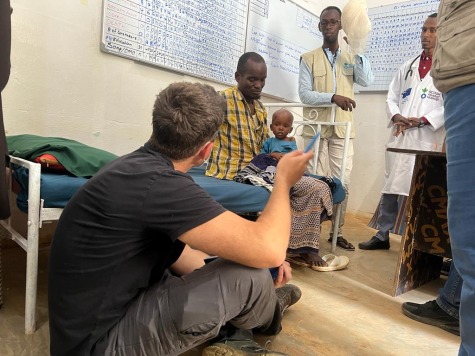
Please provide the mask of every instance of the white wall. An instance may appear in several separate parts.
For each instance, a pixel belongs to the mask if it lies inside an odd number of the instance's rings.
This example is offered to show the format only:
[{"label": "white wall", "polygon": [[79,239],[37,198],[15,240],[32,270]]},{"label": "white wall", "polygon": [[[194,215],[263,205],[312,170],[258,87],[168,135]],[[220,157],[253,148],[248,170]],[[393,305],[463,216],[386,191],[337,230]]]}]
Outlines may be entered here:
[{"label": "white wall", "polygon": [[[151,112],[155,94],[172,82],[187,80],[197,82],[202,80],[154,67],[138,64],[130,60],[103,53],[99,49],[101,22],[102,0],[76,0],[66,1],[44,0],[40,1],[22,0],[10,0],[14,9],[12,17],[12,69],[9,82],[3,94],[4,115],[7,135],[27,133],[49,136],[60,136],[70,138],[120,155],[135,149],[147,140],[151,132]],[[378,202],[382,180],[384,160],[384,145],[388,135],[385,123],[385,94],[357,93],[355,156],[354,167],[351,179],[350,211],[372,212]],[[294,1],[318,15],[327,4],[320,1],[297,0]],[[372,7],[396,2],[383,0],[378,1],[368,0],[368,6]],[[336,1],[330,4],[343,8],[346,1]],[[219,89],[225,88],[214,83],[208,83]]]},{"label": "white wall", "polygon": [[[384,170],[384,161],[385,145],[389,137],[390,133],[387,128],[387,117],[385,109],[386,92],[381,92],[377,93],[364,93],[356,94],[357,107],[355,111],[356,138],[354,142],[355,148],[355,153],[350,184],[350,195],[348,205],[348,211],[367,213],[373,213],[379,201],[383,182]],[[368,8],[376,7],[401,2],[397,0],[367,0]],[[342,4],[337,5],[343,9],[346,0]]]}]

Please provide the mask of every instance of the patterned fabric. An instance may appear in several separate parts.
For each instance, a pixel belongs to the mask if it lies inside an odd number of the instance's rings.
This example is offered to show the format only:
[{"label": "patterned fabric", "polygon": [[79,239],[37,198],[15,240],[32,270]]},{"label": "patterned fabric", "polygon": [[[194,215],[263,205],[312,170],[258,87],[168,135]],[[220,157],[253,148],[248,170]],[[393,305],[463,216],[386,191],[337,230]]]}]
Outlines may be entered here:
[{"label": "patterned fabric", "polygon": [[276,171],[277,160],[272,158],[265,154],[259,154],[245,167],[234,177],[234,180],[241,183],[245,183],[264,187],[271,192],[273,187]]},{"label": "patterned fabric", "polygon": [[259,154],[265,140],[269,137],[267,123],[267,113],[262,103],[258,100],[254,100],[254,107],[256,115],[252,116],[249,105],[245,100],[237,86],[222,91],[221,93],[226,100],[227,108],[224,121],[214,142],[214,146],[207,166],[206,175],[222,179],[232,180],[238,172],[251,162],[252,159]]},{"label": "patterned fabric", "polygon": [[304,247],[307,251],[315,250],[317,253],[319,249],[319,239],[321,231],[321,227],[320,223],[322,214],[325,210],[328,216],[332,215],[333,200],[329,186],[324,182],[312,177],[304,176],[294,185],[291,194],[291,209],[292,213],[291,230],[288,252],[301,252]]},{"label": "patterned fabric", "polygon": [[[290,193],[291,209],[292,213],[291,230],[288,252],[318,252],[319,248],[319,240],[321,229],[321,217],[325,211],[328,216],[332,215],[332,210],[333,204],[332,193],[329,184],[335,186],[334,181],[326,177],[322,177],[323,181],[313,177],[304,176],[293,186]],[[276,160],[262,154],[255,157],[234,179],[239,182],[264,186],[271,191],[274,181]]]}]

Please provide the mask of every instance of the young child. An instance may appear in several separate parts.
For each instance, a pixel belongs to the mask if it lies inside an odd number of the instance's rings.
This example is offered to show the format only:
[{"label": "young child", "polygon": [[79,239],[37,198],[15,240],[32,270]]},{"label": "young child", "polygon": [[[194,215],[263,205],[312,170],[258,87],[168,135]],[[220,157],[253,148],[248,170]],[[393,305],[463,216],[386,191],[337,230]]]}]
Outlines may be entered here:
[{"label": "young child", "polygon": [[273,114],[270,128],[275,137],[268,138],[264,143],[263,147],[260,153],[265,154],[277,160],[280,160],[284,154],[297,149],[297,145],[294,137],[288,137],[293,128],[292,126],[294,118],[291,112],[285,109],[279,109]]}]

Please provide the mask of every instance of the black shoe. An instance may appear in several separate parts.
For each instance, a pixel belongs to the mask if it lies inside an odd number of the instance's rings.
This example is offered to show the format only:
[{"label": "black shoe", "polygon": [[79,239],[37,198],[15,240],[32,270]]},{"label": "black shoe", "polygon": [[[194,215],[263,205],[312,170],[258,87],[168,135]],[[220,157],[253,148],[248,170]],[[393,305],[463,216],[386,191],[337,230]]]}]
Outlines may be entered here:
[{"label": "black shoe", "polygon": [[284,312],[291,306],[297,302],[301,297],[301,291],[296,285],[287,284],[282,287],[276,289],[275,291],[277,298],[277,302],[275,306],[274,315],[272,319],[271,323],[265,326],[252,329],[257,333],[264,335],[276,335],[281,332],[282,328],[281,322],[283,317]]},{"label": "black shoe", "polygon": [[245,340],[236,340],[229,339],[219,342],[215,343],[205,348],[202,353],[203,356],[221,356],[225,355],[234,356],[258,356],[262,355],[271,356],[287,356],[287,354],[269,350],[267,347],[263,347],[254,341],[249,339]]},{"label": "black shoe", "polygon": [[283,314],[287,308],[295,304],[301,297],[301,292],[300,288],[291,284],[287,284],[282,287],[276,289],[276,293],[279,305],[280,305],[281,313]]},{"label": "black shoe", "polygon": [[443,262],[441,270],[441,275],[448,276],[449,274],[450,269],[452,261],[452,259],[444,259]]},{"label": "black shoe", "polygon": [[373,236],[369,241],[365,242],[359,243],[359,248],[365,250],[375,250],[380,249],[387,250],[390,248],[390,244],[389,240],[383,241],[379,239],[375,236]]},{"label": "black shoe", "polygon": [[404,314],[410,318],[420,322],[438,327],[451,333],[456,335],[460,335],[459,320],[446,313],[443,309],[441,309],[435,300],[422,304],[408,302],[402,303],[402,310]]}]

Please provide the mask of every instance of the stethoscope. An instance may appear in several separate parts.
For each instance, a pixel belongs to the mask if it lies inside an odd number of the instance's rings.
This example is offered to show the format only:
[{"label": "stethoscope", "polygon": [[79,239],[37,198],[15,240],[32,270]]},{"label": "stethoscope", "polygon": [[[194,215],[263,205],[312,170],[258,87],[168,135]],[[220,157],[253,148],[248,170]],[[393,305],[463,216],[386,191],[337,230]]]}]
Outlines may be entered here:
[{"label": "stethoscope", "polygon": [[413,71],[412,68],[412,66],[415,62],[420,56],[419,54],[411,63],[408,70],[407,71],[405,77],[405,79],[406,81],[409,74],[412,78]]}]

